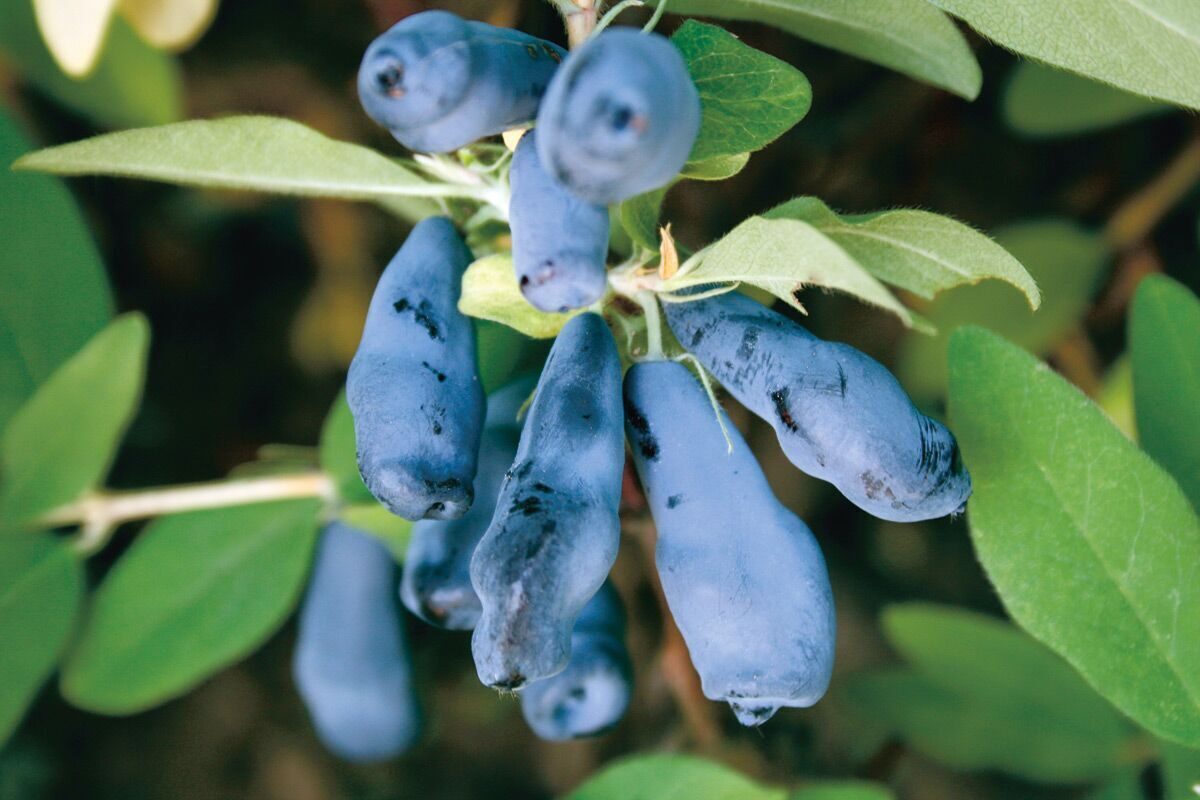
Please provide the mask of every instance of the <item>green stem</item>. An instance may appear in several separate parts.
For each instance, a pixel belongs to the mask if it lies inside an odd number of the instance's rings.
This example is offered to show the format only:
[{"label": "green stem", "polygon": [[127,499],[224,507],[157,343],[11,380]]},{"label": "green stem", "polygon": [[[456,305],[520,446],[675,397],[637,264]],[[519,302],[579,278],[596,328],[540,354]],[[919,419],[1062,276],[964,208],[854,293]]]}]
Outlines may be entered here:
[{"label": "green stem", "polygon": [[636,6],[639,7],[646,5],[642,0],[623,0],[607,11],[595,27],[590,35],[593,37],[597,35],[612,23],[618,15],[628,8]]},{"label": "green stem", "polygon": [[644,312],[646,319],[647,347],[646,360],[664,360],[662,329],[662,322],[656,296],[653,292],[647,291],[638,292],[637,299]]},{"label": "green stem", "polygon": [[653,31],[662,17],[666,9],[667,0],[659,0],[656,8],[652,15],[643,28],[643,32],[648,33]]}]

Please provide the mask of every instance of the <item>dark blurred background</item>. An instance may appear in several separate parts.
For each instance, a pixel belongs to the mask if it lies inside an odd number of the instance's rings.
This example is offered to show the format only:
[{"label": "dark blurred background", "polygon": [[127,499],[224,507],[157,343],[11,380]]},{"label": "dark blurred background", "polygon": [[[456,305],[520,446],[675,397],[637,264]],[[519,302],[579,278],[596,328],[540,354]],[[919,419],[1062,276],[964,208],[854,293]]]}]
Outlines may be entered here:
[{"label": "dark blurred background", "polygon": [[[643,748],[685,750],[714,757],[757,777],[791,786],[812,777],[854,775],[889,781],[903,798],[1076,797],[1082,791],[1033,787],[994,775],[955,774],[887,740],[862,711],[845,708],[837,693],[841,677],[891,659],[875,620],[883,603],[918,598],[998,612],[1000,608],[973,556],[964,520],[904,525],[880,523],[789,466],[766,426],[733,409],[781,497],[813,528],[829,560],[838,608],[838,662],[832,695],[810,711],[785,710],[760,730],[742,729],[724,707],[704,701],[676,636],[664,626],[651,562],[652,533],[632,481],[627,495],[626,534],[615,578],[630,609],[630,644],[637,670],[637,694],[627,719],[598,741],[544,744],[527,732],[517,703],[477,684],[466,635],[438,631],[408,619],[427,725],[423,742],[410,754],[384,766],[356,767],[337,762],[317,744],[289,676],[294,627],[287,626],[257,653],[180,699],[131,718],[106,718],[71,709],[48,687],[0,759],[0,798],[55,798],[215,800],[219,798],[550,798],[571,788],[605,761]],[[121,310],[140,309],[148,315],[154,333],[146,400],[110,480],[118,488],[218,478],[271,443],[312,446],[353,352],[375,277],[405,236],[405,225],[371,205],[199,191],[133,181],[82,179],[71,182],[103,253]],[[731,24],[743,40],[800,68],[814,85],[809,116],[725,184],[682,183],[669,194],[665,214],[680,241],[696,249],[752,214],[799,194],[817,195],[844,212],[908,206],[949,214],[990,232],[1027,220],[1056,215],[1112,240],[1110,221],[1177,159],[1195,137],[1195,121],[1179,111],[1084,136],[1033,140],[1010,130],[998,110],[1014,57],[972,38],[985,73],[983,95],[972,103],[762,26]],[[384,28],[427,4],[400,0],[230,0],[200,42],[182,56],[187,117],[254,112],[291,117],[331,135],[400,155],[399,147],[360,112],[352,85],[365,45]],[[1177,190],[1169,209],[1142,211],[1154,233],[1119,241],[1084,302],[1042,345],[1051,363],[1088,392],[1109,397],[1119,415],[1122,388],[1108,373],[1124,349],[1124,315],[1136,279],[1163,270],[1196,289],[1198,197]],[[810,326],[822,337],[849,342],[891,366],[899,365],[913,336],[886,315],[844,297],[806,292]],[[98,129],[25,85],[0,62],[0,95],[43,145],[92,136]],[[437,4],[563,42],[562,26],[548,4],[534,0]],[[133,533],[127,530],[91,567],[100,575]],[[931,411],[942,410],[936,388],[920,398]],[[680,20],[668,15],[661,28],[668,33]]]}]

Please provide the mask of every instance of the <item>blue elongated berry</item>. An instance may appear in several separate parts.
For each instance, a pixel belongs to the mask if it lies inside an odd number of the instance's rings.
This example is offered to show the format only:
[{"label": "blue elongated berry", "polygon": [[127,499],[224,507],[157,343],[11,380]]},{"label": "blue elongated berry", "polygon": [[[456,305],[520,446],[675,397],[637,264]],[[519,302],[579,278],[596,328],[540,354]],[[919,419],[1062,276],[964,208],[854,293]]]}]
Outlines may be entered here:
[{"label": "blue elongated berry", "polygon": [[931,519],[960,511],[971,493],[971,480],[962,462],[955,438],[944,426],[920,413],[891,373],[879,363],[849,345],[822,341],[789,319],[740,294],[728,293],[696,301],[664,304],[669,325],[678,339],[742,404],[774,427],[783,450],[794,465],[808,474],[834,484],[850,501],[879,518],[901,522]]},{"label": "blue elongated berry", "polygon": [[745,441],[725,418],[733,449],[730,453],[706,393],[684,366],[673,362],[644,362],[632,366],[625,378],[626,427],[635,461],[657,528],[656,564],[666,599],[701,679],[703,692],[709,698],[728,702],[742,725],[761,725],[783,706],[808,707],[823,696],[831,678],[835,636],[833,600],[823,556],[807,525],[777,501]]},{"label": "blue elongated berry", "polygon": [[520,288],[526,299],[538,309],[549,312],[562,312],[591,305],[603,295],[606,287],[606,261],[610,228],[607,208],[584,201],[564,189],[542,168],[536,143],[541,131],[531,131],[523,136],[515,151],[510,171],[511,197],[509,212],[514,266]]},{"label": "blue elongated berry", "polygon": [[520,694],[523,715],[531,728],[540,738],[553,742],[598,735],[614,727],[623,716],[628,706],[632,689],[632,668],[624,642],[624,613],[615,590],[607,581],[584,608],[575,624],[571,639],[571,657],[563,672],[528,685]]},{"label": "blue elongated berry", "polygon": [[395,599],[396,565],[389,550],[375,538],[335,521],[323,533],[299,622],[299,634],[293,657],[293,676],[321,741],[335,754],[350,761],[375,761],[393,757],[410,748],[419,733],[419,716],[398,604]]},{"label": "blue elongated berry", "polygon": [[504,476],[515,455],[521,428],[517,412],[533,390],[534,380],[518,380],[489,395],[475,487],[476,499],[471,508],[463,517],[455,520],[420,520],[413,526],[405,560],[400,595],[409,611],[431,624],[454,630],[471,630],[481,614],[481,606],[470,581],[469,566],[474,549],[490,523]]},{"label": "blue elongated berry", "polygon": [[574,317],[561,331],[550,352],[525,423],[515,459],[506,476],[491,524],[473,554],[469,572],[484,610],[471,640],[478,675],[485,685],[512,690],[561,671],[569,660],[571,631],[580,612],[602,584],[616,558],[619,536],[618,509],[624,458],[619,357],[611,334],[601,317],[590,313]]},{"label": "blue elongated berry", "polygon": [[349,369],[346,394],[354,420],[360,471],[368,488],[389,510],[405,519],[455,519],[470,508],[486,401],[477,373],[475,337],[472,322],[457,309],[462,274],[471,261],[471,254],[447,217],[432,217],[419,222],[381,276],[370,305],[360,346]]},{"label": "blue elongated berry", "polygon": [[367,49],[358,73],[358,95],[367,114],[409,149],[424,152],[448,152],[532,120],[565,51],[551,43],[517,31],[465,20],[447,11],[428,11],[411,15],[377,38]]},{"label": "blue elongated berry", "polygon": [[700,131],[701,106],[698,93],[679,51],[664,37],[627,28],[607,30],[570,55],[552,80],[537,116],[539,154],[547,170],[574,194],[593,203],[611,204],[665,185],[682,169]]}]

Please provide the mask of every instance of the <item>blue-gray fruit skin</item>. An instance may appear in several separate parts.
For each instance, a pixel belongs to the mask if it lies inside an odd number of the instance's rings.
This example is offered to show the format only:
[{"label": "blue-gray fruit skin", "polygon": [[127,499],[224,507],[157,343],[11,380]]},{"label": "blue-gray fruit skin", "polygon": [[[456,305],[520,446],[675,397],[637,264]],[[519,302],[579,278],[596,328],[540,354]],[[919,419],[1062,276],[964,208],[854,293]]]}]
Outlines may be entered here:
[{"label": "blue-gray fruit skin", "polygon": [[730,452],[706,393],[687,369],[676,362],[662,361],[635,364],[625,378],[626,427],[634,459],[657,528],[656,565],[671,613],[685,641],[707,698],[728,702],[742,725],[761,725],[781,707],[808,707],[821,698],[829,685],[834,657],[835,627],[833,599],[823,556],[807,525],[776,500],[762,472],[738,431],[724,418],[734,449]]},{"label": "blue-gray fruit skin", "polygon": [[457,309],[462,274],[471,261],[471,254],[447,217],[431,217],[419,222],[381,276],[369,308],[361,342],[350,367],[347,382],[347,398],[354,420],[359,468],[367,488],[390,511],[408,520],[461,518],[470,507],[485,411],[485,397],[477,372],[475,337],[472,322]]},{"label": "blue-gray fruit skin", "polygon": [[408,610],[430,624],[450,630],[469,630],[475,627],[482,608],[471,584],[469,570],[470,560],[476,546],[491,521],[504,476],[515,456],[521,428],[517,413],[534,388],[534,379],[522,379],[509,384],[489,396],[475,487],[476,501],[464,516],[456,520],[420,520],[413,525],[405,560],[399,595]]},{"label": "blue-gray fruit skin", "polygon": [[352,761],[376,761],[395,757],[410,748],[419,734],[420,717],[413,686],[400,609],[394,596],[398,569],[388,548],[374,537],[335,521],[323,533],[300,617],[298,638],[293,657],[293,676],[322,743],[339,757]]},{"label": "blue-gray fruit skin", "polygon": [[632,690],[632,667],[624,642],[625,620],[619,597],[607,581],[583,610],[575,624],[571,639],[571,655],[567,667],[557,675],[529,684],[520,694],[522,712],[531,729],[542,739],[560,741],[599,735],[609,730],[619,722],[628,707]]},{"label": "blue-gray fruit skin", "polygon": [[604,206],[583,201],[563,188],[542,168],[536,143],[541,134],[532,130],[522,137],[515,151],[510,171],[511,195],[509,218],[512,235],[512,255],[519,286],[526,299],[535,307],[545,312],[562,312],[588,306],[600,299],[606,288],[606,262],[610,229],[608,211]]},{"label": "blue-gray fruit skin", "polygon": [[742,404],[774,427],[783,450],[794,465],[808,474],[834,484],[852,503],[879,518],[901,522],[931,519],[961,511],[971,492],[971,480],[962,462],[956,440],[946,427],[920,413],[891,373],[879,363],[849,345],[823,341],[790,320],[747,297],[733,292],[701,300],[663,304],[673,334]]},{"label": "blue-gray fruit skin", "polygon": [[562,671],[568,663],[572,628],[583,608],[601,586],[615,559],[619,540],[619,505],[624,458],[619,357],[610,331],[599,316],[587,312],[572,319],[561,331],[550,352],[525,423],[516,456],[506,476],[492,521],[471,560],[471,580],[484,609],[471,641],[478,676],[485,685],[511,690]]},{"label": "blue-gray fruit skin", "polygon": [[367,49],[358,73],[358,95],[367,114],[409,149],[421,152],[448,152],[535,119],[540,101],[566,52],[554,44],[520,32],[462,19],[447,11],[427,11],[409,16],[376,39]]},{"label": "blue-gray fruit skin", "polygon": [[677,175],[687,161],[699,131],[702,105],[680,52],[664,37],[628,28],[608,29],[571,54],[554,77],[538,112],[539,152],[546,169],[564,186],[581,198],[597,204],[611,204],[665,185]]}]

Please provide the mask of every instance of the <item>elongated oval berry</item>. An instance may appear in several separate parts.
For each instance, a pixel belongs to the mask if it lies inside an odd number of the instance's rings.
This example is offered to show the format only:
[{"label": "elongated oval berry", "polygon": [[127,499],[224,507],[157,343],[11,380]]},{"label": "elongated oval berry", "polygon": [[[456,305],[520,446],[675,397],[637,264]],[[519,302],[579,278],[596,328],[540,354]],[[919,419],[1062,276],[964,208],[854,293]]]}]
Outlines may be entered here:
[{"label": "elongated oval berry", "polygon": [[432,625],[455,630],[473,629],[481,612],[481,605],[470,582],[469,565],[474,549],[490,523],[505,474],[515,455],[521,428],[517,413],[534,388],[534,380],[517,380],[493,393],[489,398],[475,484],[476,500],[464,516],[455,520],[420,520],[413,526],[404,565],[400,596],[408,610]]},{"label": "elongated oval berry", "polygon": [[700,129],[701,109],[699,95],[680,53],[665,37],[628,28],[607,29],[569,56],[552,80],[537,116],[539,154],[548,172],[577,196],[597,204],[611,204],[665,185],[683,168]]},{"label": "elongated oval berry", "polygon": [[320,739],[335,754],[350,761],[372,761],[391,758],[407,750],[418,736],[419,716],[398,604],[395,599],[396,565],[389,550],[375,538],[335,521],[323,533],[299,622],[299,634],[293,657],[293,675]]},{"label": "elongated oval berry", "polygon": [[561,671],[569,660],[571,631],[582,609],[601,586],[616,557],[620,528],[618,513],[624,457],[619,357],[611,334],[601,317],[587,312],[570,320],[557,337],[543,370],[522,434],[515,460],[507,473],[490,526],[471,557],[471,580],[484,609],[471,641],[478,676],[485,685],[512,690]]},{"label": "elongated oval berry", "polygon": [[486,402],[477,373],[475,337],[472,322],[457,309],[462,275],[472,256],[448,218],[434,217],[419,222],[381,276],[369,308],[361,342],[350,367],[347,382],[347,398],[354,420],[360,471],[368,488],[390,511],[409,520],[461,518],[470,507]]},{"label": "elongated oval berry", "polygon": [[556,45],[520,32],[462,19],[447,11],[426,11],[409,16],[377,38],[366,51],[358,73],[358,92],[366,113],[409,149],[424,152],[449,152],[487,136],[494,135],[534,119],[541,98],[566,52]]},{"label": "elongated oval berry", "polygon": [[561,312],[588,306],[600,299],[606,289],[606,262],[610,229],[607,208],[580,199],[564,189],[542,168],[536,143],[540,132],[532,131],[523,136],[515,151],[510,171],[511,197],[509,212],[514,266],[520,288],[526,299],[538,309],[549,312]]},{"label": "elongated oval berry", "polygon": [[747,297],[733,292],[700,300],[664,304],[669,325],[678,339],[743,405],[773,426],[785,453],[795,466],[808,474],[834,484],[853,504],[882,519],[904,522],[936,518],[961,510],[971,492],[971,480],[962,462],[955,438],[943,425],[919,413],[892,374],[879,363],[848,345],[823,341],[790,320]]},{"label": "elongated oval berry", "polygon": [[529,685],[520,692],[522,712],[531,729],[542,739],[560,741],[598,735],[608,731],[620,721],[628,706],[632,690],[632,667],[624,642],[624,613],[615,590],[607,581],[584,608],[575,624],[571,639],[571,655],[568,665],[562,672]]},{"label": "elongated oval berry", "polygon": [[707,698],[728,702],[743,725],[763,724],[781,706],[809,707],[825,693],[831,677],[835,637],[833,600],[823,556],[807,525],[777,501],[745,441],[725,418],[733,449],[730,453],[716,416],[703,389],[683,365],[672,362],[644,362],[632,366],[625,378],[626,426],[635,461],[657,528],[656,564],[670,610],[684,638]]}]

